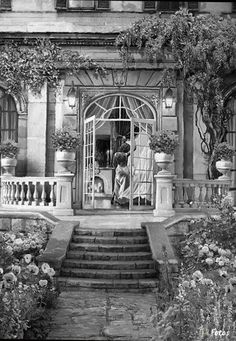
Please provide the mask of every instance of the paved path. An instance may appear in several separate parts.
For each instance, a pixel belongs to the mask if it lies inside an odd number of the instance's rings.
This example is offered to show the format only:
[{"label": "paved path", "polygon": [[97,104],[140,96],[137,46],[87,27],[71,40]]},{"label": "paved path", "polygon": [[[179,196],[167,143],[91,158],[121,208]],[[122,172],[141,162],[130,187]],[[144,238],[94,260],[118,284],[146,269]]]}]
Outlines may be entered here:
[{"label": "paved path", "polygon": [[91,291],[85,290],[80,291],[64,292],[59,295],[57,310],[53,312],[52,328],[47,339],[70,340],[89,340],[94,341],[99,340],[122,341],[149,341],[154,335],[155,330],[150,320],[152,313],[156,311],[156,298],[154,293],[141,293],[95,290]]}]

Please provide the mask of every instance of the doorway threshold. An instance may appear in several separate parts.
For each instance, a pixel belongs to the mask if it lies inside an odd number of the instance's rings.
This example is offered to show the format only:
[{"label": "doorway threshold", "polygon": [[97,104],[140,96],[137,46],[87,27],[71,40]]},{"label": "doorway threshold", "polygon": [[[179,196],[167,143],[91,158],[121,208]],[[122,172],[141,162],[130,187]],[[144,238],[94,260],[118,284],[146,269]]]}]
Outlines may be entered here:
[{"label": "doorway threshold", "polygon": [[121,210],[115,209],[117,210],[99,209],[75,209],[74,211],[74,215],[83,215],[87,216],[94,215],[125,215],[146,214],[153,214],[153,209],[143,210]]}]

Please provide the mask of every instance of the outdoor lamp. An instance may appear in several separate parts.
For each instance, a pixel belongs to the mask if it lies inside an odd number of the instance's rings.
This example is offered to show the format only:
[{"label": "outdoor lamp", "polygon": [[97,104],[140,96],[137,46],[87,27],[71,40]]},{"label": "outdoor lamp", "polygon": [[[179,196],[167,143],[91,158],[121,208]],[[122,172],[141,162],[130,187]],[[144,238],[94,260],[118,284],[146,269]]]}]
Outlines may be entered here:
[{"label": "outdoor lamp", "polygon": [[74,83],[72,80],[72,85],[70,89],[69,89],[67,94],[69,107],[73,108],[74,106],[75,108],[76,96],[76,88],[74,87]]},{"label": "outdoor lamp", "polygon": [[168,108],[172,108],[173,102],[173,93],[171,89],[169,88],[168,88],[165,94],[165,98],[164,96],[165,102],[165,107]]}]

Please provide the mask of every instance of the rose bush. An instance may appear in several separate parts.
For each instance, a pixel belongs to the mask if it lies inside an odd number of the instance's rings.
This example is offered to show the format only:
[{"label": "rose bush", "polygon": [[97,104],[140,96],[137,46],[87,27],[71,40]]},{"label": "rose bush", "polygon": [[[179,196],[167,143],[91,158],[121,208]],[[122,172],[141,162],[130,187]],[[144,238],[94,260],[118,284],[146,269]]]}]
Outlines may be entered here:
[{"label": "rose bush", "polygon": [[47,263],[38,266],[37,261],[37,257],[45,247],[48,239],[46,231],[35,231],[32,227],[32,231],[4,233],[0,235],[0,339],[44,339],[49,327],[49,309],[54,307],[58,293],[56,282],[54,278],[55,272]]},{"label": "rose bush", "polygon": [[[179,275],[176,281],[171,280],[171,275],[165,276],[161,275],[165,282],[162,286],[165,288],[164,298],[161,292],[157,292],[159,310],[157,314],[153,315],[153,321],[156,327],[156,334],[152,340],[159,341],[164,340],[168,341],[183,340],[189,341],[212,340],[236,340],[236,250],[235,246],[236,234],[236,221],[230,199],[226,198],[214,200],[215,206],[219,208],[219,213],[213,217],[189,221],[189,232],[184,240],[179,245],[178,253],[181,264]],[[165,260],[165,271],[168,272],[168,264]]]}]

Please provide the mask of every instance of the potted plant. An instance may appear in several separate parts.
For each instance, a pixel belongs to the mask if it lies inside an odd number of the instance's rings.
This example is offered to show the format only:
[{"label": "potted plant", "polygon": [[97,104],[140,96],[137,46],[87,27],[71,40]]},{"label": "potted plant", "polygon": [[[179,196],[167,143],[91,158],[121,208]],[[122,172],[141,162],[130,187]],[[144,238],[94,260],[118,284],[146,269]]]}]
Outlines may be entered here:
[{"label": "potted plant", "polygon": [[149,145],[150,149],[154,151],[154,156],[158,166],[162,169],[161,172],[164,173],[169,173],[167,170],[168,166],[173,162],[174,156],[174,152],[178,145],[178,136],[173,133],[175,132],[168,130],[161,130],[159,131],[158,131],[150,137],[150,141]]},{"label": "potted plant", "polygon": [[1,165],[5,172],[4,171],[4,175],[10,176],[15,175],[15,169],[17,162],[16,155],[17,157],[18,149],[18,145],[15,141],[8,139],[10,140],[6,140],[0,143],[0,149],[1,161]]},{"label": "potted plant", "polygon": [[232,168],[233,164],[232,165],[233,156],[235,155],[235,151],[234,147],[230,145],[226,142],[223,142],[216,145],[213,152],[214,152],[214,159],[216,162],[216,167],[219,172],[223,174],[223,175],[218,178],[222,180],[226,180],[230,179],[229,174],[229,173]]},{"label": "potted plant", "polygon": [[68,168],[75,160],[75,154],[79,147],[81,143],[81,139],[80,134],[71,129],[67,128],[60,128],[62,129],[58,129],[51,135],[52,141],[52,145],[53,147],[56,151],[56,158],[60,168],[59,172],[62,173],[71,173],[68,169]]}]

